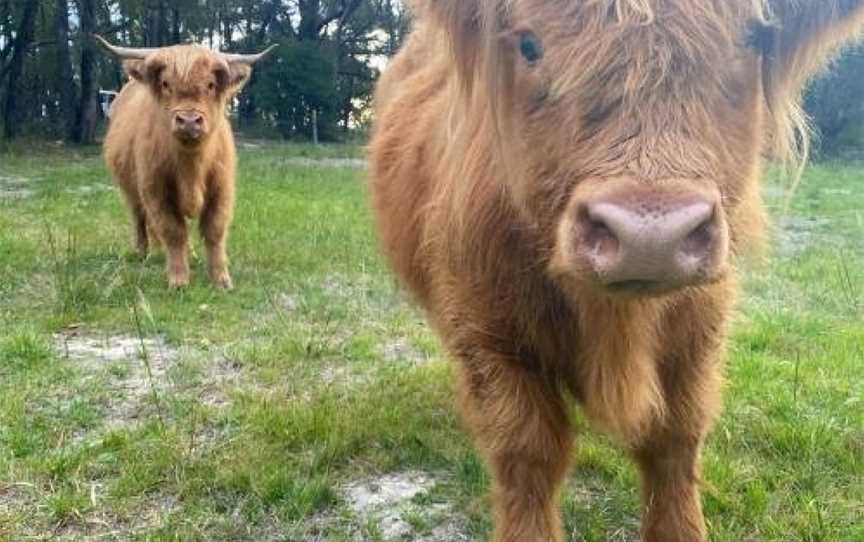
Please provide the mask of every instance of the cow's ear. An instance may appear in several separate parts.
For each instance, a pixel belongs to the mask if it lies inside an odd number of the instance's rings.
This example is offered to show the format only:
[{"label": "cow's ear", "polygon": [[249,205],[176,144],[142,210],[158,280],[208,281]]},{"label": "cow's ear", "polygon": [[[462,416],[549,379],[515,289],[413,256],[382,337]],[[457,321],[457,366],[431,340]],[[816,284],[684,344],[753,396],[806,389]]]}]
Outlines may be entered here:
[{"label": "cow's ear", "polygon": [[229,95],[233,95],[241,91],[251,77],[252,69],[251,65],[235,62],[230,63],[224,62],[220,62],[214,69],[214,74],[220,91]]},{"label": "cow's ear", "polygon": [[771,119],[768,153],[790,165],[797,166],[799,174],[808,154],[810,132],[808,118],[801,105],[805,84],[824,67],[843,45],[853,40],[864,25],[864,0],[769,0],[765,3],[767,24],[761,24],[753,45],[761,52],[763,60],[763,85]]},{"label": "cow's ear", "polygon": [[818,73],[843,46],[860,36],[864,25],[864,0],[774,0],[769,3],[770,15],[774,20],[773,30],[774,38],[770,43],[766,56],[774,84],[787,87],[787,91],[798,93],[810,77]]},{"label": "cow's ear", "polygon": [[151,85],[157,82],[161,73],[167,65],[163,59],[157,56],[151,56],[143,60],[125,60],[123,63],[124,71],[132,78],[144,84]]}]

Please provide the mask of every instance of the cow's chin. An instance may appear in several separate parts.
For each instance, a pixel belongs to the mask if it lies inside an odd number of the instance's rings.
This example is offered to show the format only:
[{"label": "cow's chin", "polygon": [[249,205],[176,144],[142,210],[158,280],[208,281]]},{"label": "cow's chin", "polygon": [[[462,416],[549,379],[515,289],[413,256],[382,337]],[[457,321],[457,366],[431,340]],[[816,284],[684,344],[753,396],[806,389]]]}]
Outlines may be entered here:
[{"label": "cow's chin", "polygon": [[717,271],[708,276],[690,279],[673,284],[666,283],[662,281],[646,280],[630,280],[607,283],[593,281],[585,287],[600,292],[607,297],[621,301],[658,298],[668,298],[683,295],[723,282],[729,274],[725,271]]},{"label": "cow's chin", "polygon": [[178,131],[174,133],[175,140],[181,149],[187,151],[195,151],[202,147],[207,138],[207,134],[205,133],[191,134],[186,132]]},{"label": "cow's chin", "polygon": [[614,281],[605,280],[586,266],[572,263],[565,268],[553,260],[548,269],[550,276],[566,295],[577,301],[583,301],[587,299],[602,299],[617,303],[643,302],[653,300],[673,300],[678,297],[690,295],[704,288],[709,288],[728,280],[731,270],[728,264],[719,266],[704,274],[686,278],[677,278],[673,280],[637,279]]}]

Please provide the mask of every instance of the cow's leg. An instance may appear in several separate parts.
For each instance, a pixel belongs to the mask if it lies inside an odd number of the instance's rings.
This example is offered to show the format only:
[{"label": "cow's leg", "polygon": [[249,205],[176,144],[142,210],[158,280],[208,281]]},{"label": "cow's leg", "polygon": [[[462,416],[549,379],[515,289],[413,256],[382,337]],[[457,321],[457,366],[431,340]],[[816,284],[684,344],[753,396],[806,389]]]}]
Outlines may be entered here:
[{"label": "cow's leg", "polygon": [[132,209],[133,214],[135,243],[136,250],[140,257],[145,258],[147,257],[149,249],[149,241],[146,215],[143,208],[139,205]]},{"label": "cow's leg", "polygon": [[232,218],[233,202],[222,194],[214,192],[207,199],[200,221],[200,227],[207,254],[209,276],[214,285],[220,288],[227,289],[234,288],[228,268],[228,260],[226,251],[227,235]]},{"label": "cow's leg", "polygon": [[120,186],[131,214],[133,230],[133,235],[136,252],[143,258],[147,256],[149,248],[149,244],[146,213],[141,200],[137,192],[129,188],[130,183],[120,182]]},{"label": "cow's leg", "polygon": [[150,226],[165,246],[166,256],[166,269],[170,288],[180,288],[189,285],[188,242],[188,236],[186,220],[176,208],[175,202],[162,191],[158,185],[150,185],[142,194],[142,200],[146,209]]},{"label": "cow's leg", "polygon": [[676,314],[670,318],[669,333],[673,346],[666,354],[659,365],[664,396],[667,407],[666,416],[637,443],[632,451],[643,480],[643,539],[647,542],[700,542],[705,540],[706,534],[699,493],[699,459],[702,443],[719,410],[721,381],[720,371],[721,365],[719,351],[723,336],[723,315],[725,311],[722,301],[706,299],[698,304],[702,307],[677,305]]},{"label": "cow's leg", "polygon": [[656,433],[642,443],[634,454],[643,479],[643,508],[642,529],[644,542],[702,542],[705,538],[705,526],[701,508],[699,489],[699,453],[703,436],[689,434],[673,429],[668,429]]},{"label": "cow's leg", "polygon": [[492,469],[495,522],[494,542],[546,542],[563,540],[561,525],[555,501],[560,484],[566,473],[572,442],[572,435],[560,391],[535,372],[519,367],[515,362],[490,355],[478,362],[476,358],[465,361],[462,383],[463,413]]}]

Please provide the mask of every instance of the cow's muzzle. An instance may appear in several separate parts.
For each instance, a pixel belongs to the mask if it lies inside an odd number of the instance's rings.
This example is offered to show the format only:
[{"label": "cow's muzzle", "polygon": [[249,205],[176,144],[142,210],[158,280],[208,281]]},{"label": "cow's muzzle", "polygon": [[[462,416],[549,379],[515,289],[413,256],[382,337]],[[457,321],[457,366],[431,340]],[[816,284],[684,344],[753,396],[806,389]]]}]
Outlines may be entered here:
[{"label": "cow's muzzle", "polygon": [[205,119],[203,114],[197,111],[191,110],[174,111],[173,122],[173,127],[175,135],[184,141],[191,142],[198,141],[204,133],[205,129]]},{"label": "cow's muzzle", "polygon": [[594,283],[611,291],[641,294],[661,293],[712,281],[722,275],[727,260],[729,235],[719,195],[715,190],[688,187],[693,183],[681,182],[664,183],[662,187],[625,182],[571,203],[568,236],[570,266],[588,271]]}]

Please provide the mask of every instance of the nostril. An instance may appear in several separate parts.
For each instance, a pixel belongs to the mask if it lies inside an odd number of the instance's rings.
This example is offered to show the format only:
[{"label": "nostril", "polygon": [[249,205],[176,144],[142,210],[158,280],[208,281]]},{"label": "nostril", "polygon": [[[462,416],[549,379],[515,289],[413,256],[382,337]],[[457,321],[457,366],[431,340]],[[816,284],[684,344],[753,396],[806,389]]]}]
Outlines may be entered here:
[{"label": "nostril", "polygon": [[680,250],[683,254],[700,258],[706,256],[711,250],[714,243],[716,226],[713,216],[701,223],[685,237],[680,246]]},{"label": "nostril", "polygon": [[593,217],[589,209],[583,208],[579,214],[579,227],[581,231],[581,240],[593,255],[610,257],[617,253],[619,248],[619,241],[617,237],[610,227],[601,218]]},{"label": "nostril", "polygon": [[203,115],[198,114],[178,113],[174,118],[176,126],[181,129],[200,128],[203,126],[204,120]]}]

